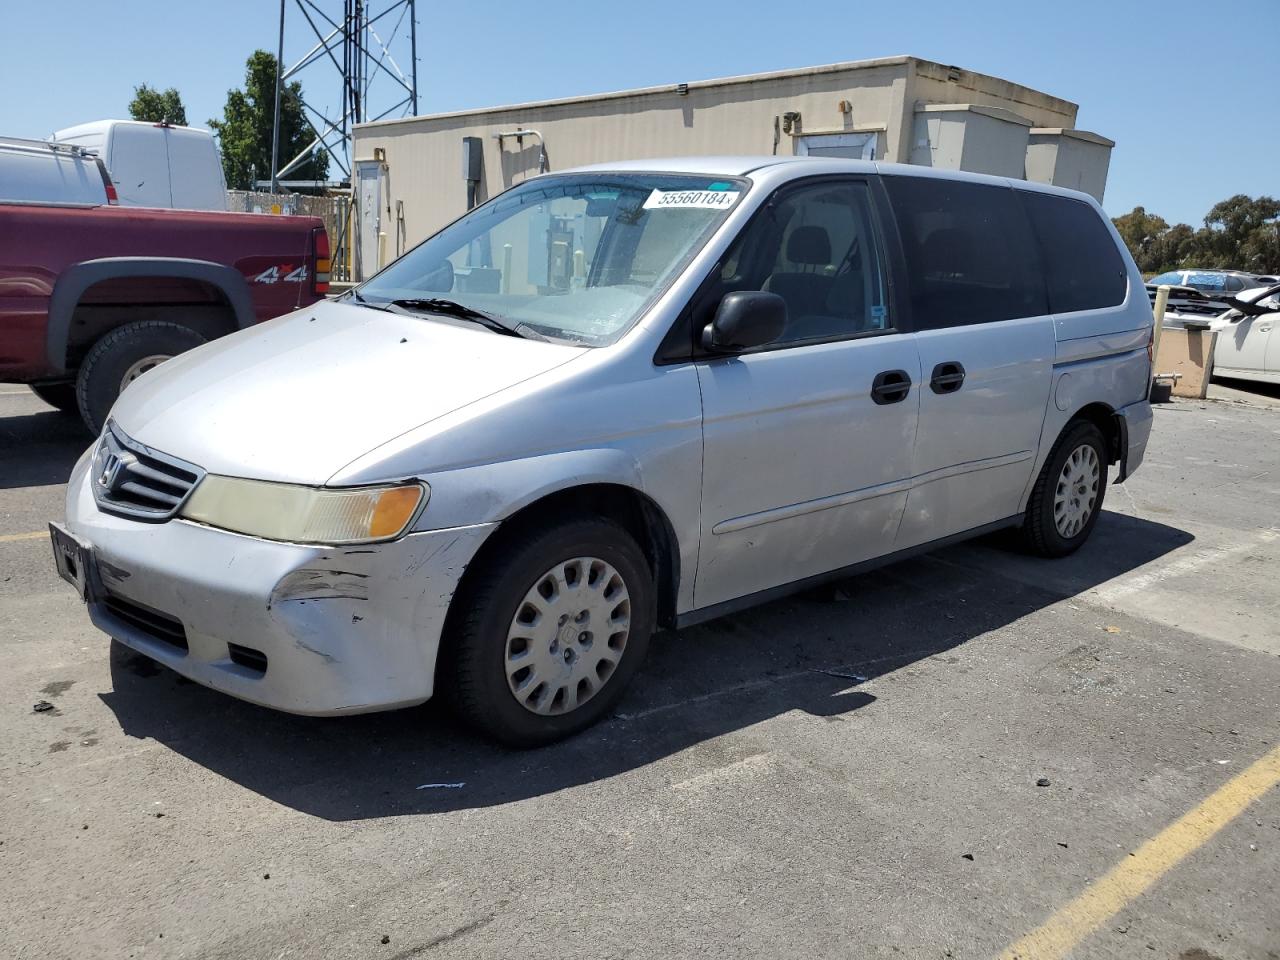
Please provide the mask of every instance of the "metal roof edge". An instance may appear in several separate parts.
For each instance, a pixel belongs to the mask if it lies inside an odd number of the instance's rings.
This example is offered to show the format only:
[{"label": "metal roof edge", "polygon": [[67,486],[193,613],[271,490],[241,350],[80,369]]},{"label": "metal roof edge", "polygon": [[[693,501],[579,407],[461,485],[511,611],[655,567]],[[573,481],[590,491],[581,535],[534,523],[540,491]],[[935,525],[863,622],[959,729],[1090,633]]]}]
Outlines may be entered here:
[{"label": "metal roof edge", "polygon": [[[541,109],[594,102],[651,96],[663,93],[674,94],[678,83],[672,83],[617,91],[446,112],[357,124],[355,130],[381,128],[423,121],[458,119],[527,110]],[[741,85],[777,79],[836,73],[844,71],[931,62],[907,54],[857,61],[847,61],[801,68],[796,68],[688,82],[689,90],[710,89],[723,86]]]},{"label": "metal roof edge", "polygon": [[1007,122],[1018,124],[1030,128],[1035,127],[1032,121],[1008,109],[981,104],[965,103],[917,103],[914,108],[915,112],[970,112]]},{"label": "metal roof edge", "polygon": [[1109,147],[1115,147],[1115,142],[1104,136],[1091,132],[1072,128],[1052,127],[1033,127],[1030,132],[1032,136],[1040,135],[1045,136],[1061,136]]}]

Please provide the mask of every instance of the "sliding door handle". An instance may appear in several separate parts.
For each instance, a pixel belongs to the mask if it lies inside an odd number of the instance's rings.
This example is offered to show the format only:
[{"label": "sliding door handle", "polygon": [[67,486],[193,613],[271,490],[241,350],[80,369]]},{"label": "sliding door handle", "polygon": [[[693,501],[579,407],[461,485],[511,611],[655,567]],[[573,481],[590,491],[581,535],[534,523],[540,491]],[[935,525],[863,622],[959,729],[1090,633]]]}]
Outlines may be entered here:
[{"label": "sliding door handle", "polygon": [[945,394],[957,392],[963,384],[965,377],[965,370],[960,362],[948,361],[937,364],[933,369],[930,384],[932,391],[937,394]]},{"label": "sliding door handle", "polygon": [[902,401],[908,396],[912,383],[908,373],[904,370],[891,370],[878,373],[873,381],[871,391],[871,399],[878,405],[885,405]]}]

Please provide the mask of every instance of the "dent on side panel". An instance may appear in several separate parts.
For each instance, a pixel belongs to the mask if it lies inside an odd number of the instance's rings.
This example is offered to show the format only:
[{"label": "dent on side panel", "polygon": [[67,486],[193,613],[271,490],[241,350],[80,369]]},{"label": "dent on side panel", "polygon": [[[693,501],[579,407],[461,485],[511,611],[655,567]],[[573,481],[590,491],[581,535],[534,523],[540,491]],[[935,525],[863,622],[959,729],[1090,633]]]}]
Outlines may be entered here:
[{"label": "dent on side panel", "polygon": [[1069,340],[1058,340],[1056,365],[1070,364],[1082,361],[1145,349],[1150,333],[1150,327],[1131,330],[1109,332],[1079,337]]}]

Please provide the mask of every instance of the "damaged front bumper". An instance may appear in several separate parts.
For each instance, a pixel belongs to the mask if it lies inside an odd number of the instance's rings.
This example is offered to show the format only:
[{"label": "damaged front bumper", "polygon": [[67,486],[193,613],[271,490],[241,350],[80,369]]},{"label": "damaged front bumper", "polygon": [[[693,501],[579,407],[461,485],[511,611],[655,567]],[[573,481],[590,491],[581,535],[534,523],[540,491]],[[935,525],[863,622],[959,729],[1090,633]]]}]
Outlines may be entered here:
[{"label": "damaged front bumper", "polygon": [[330,547],[274,542],[215,529],[181,519],[153,525],[100,512],[86,481],[87,461],[82,458],[72,475],[67,494],[67,530],[82,546],[93,568],[86,600],[91,621],[105,633],[199,683],[251,702],[296,714],[333,715],[365,712],[421,703],[432,695],[436,655],[448,607],[462,573],[495,523],[414,533],[389,543]]}]

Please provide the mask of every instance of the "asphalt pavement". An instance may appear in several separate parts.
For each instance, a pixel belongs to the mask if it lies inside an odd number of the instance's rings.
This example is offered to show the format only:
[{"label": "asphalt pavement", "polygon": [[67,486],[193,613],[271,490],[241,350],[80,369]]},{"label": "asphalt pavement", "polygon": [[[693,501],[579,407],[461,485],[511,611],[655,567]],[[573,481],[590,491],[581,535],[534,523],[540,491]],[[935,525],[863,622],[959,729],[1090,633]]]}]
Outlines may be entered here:
[{"label": "asphalt pavement", "polygon": [[1093,540],[1068,560],[1031,559],[1000,537],[964,544],[654,641],[649,660],[615,716],[566,744],[512,753],[476,739],[434,706],[329,721],[284,716],[207,691],[116,645],[92,628],[71,589],[55,576],[44,524],[61,516],[64,478],[88,438],[20,387],[0,386],[0,958],[623,958],[744,957],[844,958],[1047,957],[1269,960],[1280,954],[1280,408],[1235,386],[1242,397],[1159,406],[1146,464],[1127,484],[1111,488]]}]

